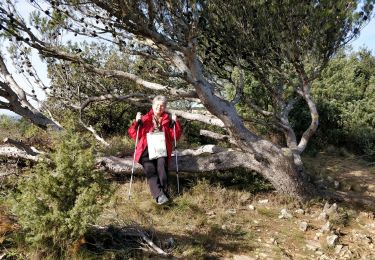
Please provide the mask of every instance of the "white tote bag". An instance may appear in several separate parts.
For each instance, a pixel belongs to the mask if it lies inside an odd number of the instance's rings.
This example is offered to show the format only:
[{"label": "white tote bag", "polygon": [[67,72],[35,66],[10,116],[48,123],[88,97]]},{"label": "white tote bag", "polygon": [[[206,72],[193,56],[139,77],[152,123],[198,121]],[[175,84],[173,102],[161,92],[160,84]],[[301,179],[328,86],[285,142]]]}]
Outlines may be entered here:
[{"label": "white tote bag", "polygon": [[156,132],[154,133],[147,133],[147,141],[148,147],[149,159],[151,160],[162,157],[166,157],[167,155],[165,136],[164,132]]}]

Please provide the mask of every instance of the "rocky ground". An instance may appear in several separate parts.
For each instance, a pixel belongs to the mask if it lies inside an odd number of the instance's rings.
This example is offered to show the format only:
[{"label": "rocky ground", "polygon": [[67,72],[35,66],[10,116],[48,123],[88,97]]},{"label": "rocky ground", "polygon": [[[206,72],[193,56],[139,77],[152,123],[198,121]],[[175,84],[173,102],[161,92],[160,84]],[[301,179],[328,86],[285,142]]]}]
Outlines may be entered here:
[{"label": "rocky ground", "polygon": [[[321,153],[314,157],[305,158],[306,166],[319,186],[328,190],[340,192],[347,201],[317,200],[302,204],[290,198],[282,197],[274,192],[256,193],[210,182],[199,176],[181,176],[183,192],[180,196],[176,196],[173,202],[165,207],[157,206],[150,198],[146,181],[142,176],[136,176],[131,200],[127,198],[128,180],[115,184],[117,191],[111,202],[103,213],[97,224],[102,227],[114,226],[122,227],[135,224],[147,232],[156,244],[168,254],[167,259],[341,259],[375,259],[375,217],[374,210],[375,200],[373,187],[375,183],[375,166],[354,156],[343,156]],[[18,229],[14,219],[8,216],[5,208],[0,207],[0,259],[5,259],[6,252],[16,252],[4,247],[10,234]],[[114,259],[115,251],[109,244],[107,249],[86,259]],[[124,250],[136,259],[148,257],[163,258],[153,253],[129,250],[124,242]],[[358,203],[362,200],[367,202],[363,204]],[[137,248],[144,247],[140,243]],[[172,176],[171,183],[175,181]]]}]

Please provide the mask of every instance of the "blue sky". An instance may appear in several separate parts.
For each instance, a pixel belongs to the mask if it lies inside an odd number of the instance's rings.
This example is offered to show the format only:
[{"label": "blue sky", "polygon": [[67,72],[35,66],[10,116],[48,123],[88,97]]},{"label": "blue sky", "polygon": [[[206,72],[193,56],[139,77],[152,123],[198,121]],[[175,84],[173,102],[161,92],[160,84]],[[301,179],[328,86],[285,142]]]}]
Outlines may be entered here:
[{"label": "blue sky", "polygon": [[[360,49],[361,48],[366,48],[372,51],[373,55],[375,55],[375,17],[373,17],[369,24],[366,25],[362,30],[359,37],[351,41],[350,44],[353,48],[354,52]],[[48,86],[49,81],[47,77],[46,69],[46,65],[41,63],[37,55],[33,55],[33,64],[38,64],[38,67],[43,69],[42,70],[39,74],[44,83],[45,82]],[[0,109],[0,114],[6,114],[14,116],[15,114],[9,111]],[[25,80],[18,76],[19,75],[14,75],[15,79],[20,83]]]},{"label": "blue sky", "polygon": [[364,27],[360,34],[359,38],[358,38],[351,42],[351,44],[354,50],[357,50],[362,47],[366,47],[368,49],[372,50],[373,55],[375,55],[375,16],[368,25]]}]

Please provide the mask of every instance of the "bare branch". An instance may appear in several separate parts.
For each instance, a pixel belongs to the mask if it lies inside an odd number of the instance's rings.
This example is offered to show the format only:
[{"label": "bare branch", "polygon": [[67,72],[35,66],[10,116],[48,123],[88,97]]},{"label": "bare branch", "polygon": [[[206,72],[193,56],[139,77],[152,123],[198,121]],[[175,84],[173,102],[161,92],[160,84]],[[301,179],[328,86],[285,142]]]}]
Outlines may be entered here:
[{"label": "bare branch", "polygon": [[249,99],[246,99],[247,103],[251,106],[253,110],[266,117],[269,117],[274,116],[274,113],[269,111],[264,110],[258,106],[253,103],[254,102]]},{"label": "bare branch", "polygon": [[229,135],[225,135],[217,133],[207,130],[201,129],[200,131],[200,135],[204,136],[218,140],[222,141],[229,142],[236,145],[235,139],[234,141]]},{"label": "bare branch", "polygon": [[42,152],[33,147],[30,147],[19,141],[9,138],[5,138],[3,141],[3,143],[8,144],[10,144],[21,150],[22,150],[31,155],[34,156],[42,154],[44,154],[44,152]]},{"label": "bare branch", "polygon": [[10,104],[2,101],[0,99],[0,108],[3,109],[9,109],[10,108]]},{"label": "bare branch", "polygon": [[99,96],[91,97],[87,98],[81,105],[81,109],[82,109],[86,108],[89,104],[93,102],[97,102],[111,100],[122,101],[127,100],[134,97],[144,98],[148,98],[148,96],[144,94],[138,93],[132,93],[134,94],[124,95],[108,94]]},{"label": "bare branch", "polygon": [[198,112],[199,113],[191,113],[183,111],[171,109],[167,110],[172,113],[174,113],[178,116],[182,117],[189,120],[194,120],[202,122],[210,125],[214,125],[222,127],[224,127],[224,125],[222,121],[216,117],[215,117],[211,115],[205,115]]},{"label": "bare branch", "polygon": [[92,133],[96,140],[97,140],[106,146],[110,146],[108,142],[107,142],[101,137],[97,134],[95,130],[91,125],[89,126],[88,126],[83,122],[82,115],[82,110],[83,112],[81,101],[80,88],[78,85],[78,89],[79,107],[79,121],[84,128]]}]

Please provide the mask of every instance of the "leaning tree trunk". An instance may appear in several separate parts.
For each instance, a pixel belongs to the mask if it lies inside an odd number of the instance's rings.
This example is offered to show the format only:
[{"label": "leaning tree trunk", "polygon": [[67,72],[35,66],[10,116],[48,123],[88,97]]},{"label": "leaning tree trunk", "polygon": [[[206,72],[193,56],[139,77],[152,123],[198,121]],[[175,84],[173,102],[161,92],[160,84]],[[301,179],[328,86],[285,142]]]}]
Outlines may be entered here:
[{"label": "leaning tree trunk", "polygon": [[23,106],[19,104],[20,102],[15,101],[11,103],[9,110],[19,115],[28,120],[33,124],[45,130],[50,129],[57,130],[61,130],[61,127],[56,123],[52,120],[33,107],[31,106]]},{"label": "leaning tree trunk", "polygon": [[43,114],[32,105],[27,99],[27,95],[22,87],[15,81],[13,77],[8,70],[3,58],[0,53],[0,74],[4,79],[4,81],[0,80],[0,97],[7,101],[0,100],[0,108],[3,109],[9,110],[29,120],[30,122],[43,129],[47,129],[48,128],[56,130],[61,130],[61,127],[55,122]]},{"label": "leaning tree trunk", "polygon": [[257,135],[246,128],[242,120],[237,113],[234,102],[230,102],[216,95],[214,86],[206,79],[203,73],[202,65],[195,55],[195,47],[192,45],[189,52],[185,52],[185,60],[178,56],[174,56],[174,62],[177,67],[186,74],[186,79],[194,86],[199,98],[208,110],[222,121],[224,126],[236,143],[238,147],[247,154],[245,159],[251,162],[250,168],[260,173],[273,184],[276,190],[282,193],[294,196],[301,200],[311,196],[314,192],[312,185],[304,178],[305,174],[301,172],[303,169],[295,164],[293,154],[290,149],[283,149]]}]

